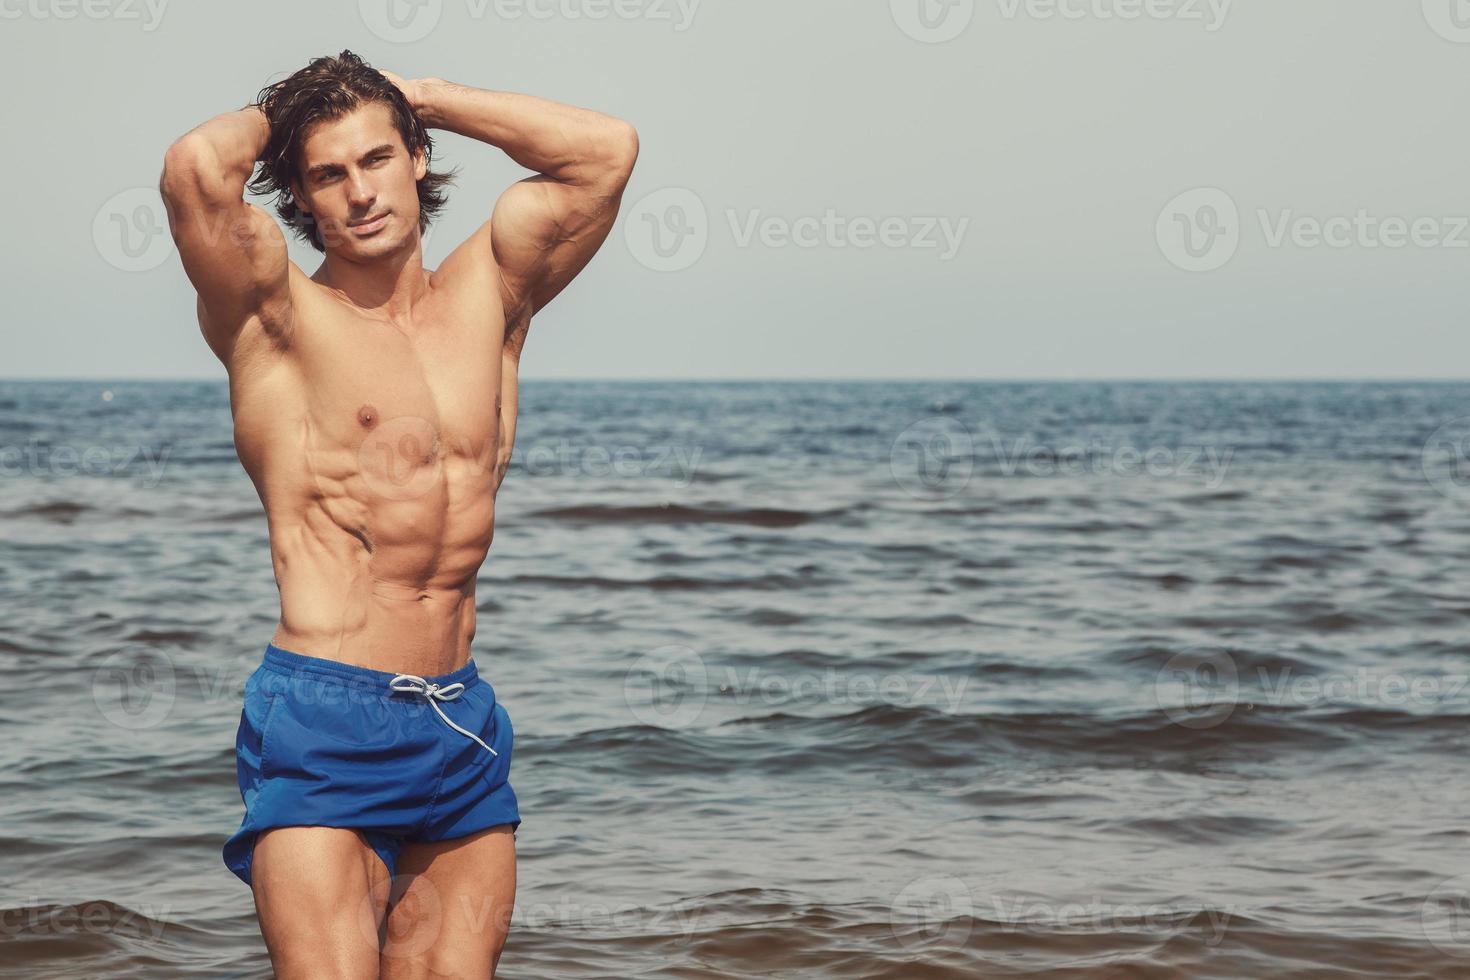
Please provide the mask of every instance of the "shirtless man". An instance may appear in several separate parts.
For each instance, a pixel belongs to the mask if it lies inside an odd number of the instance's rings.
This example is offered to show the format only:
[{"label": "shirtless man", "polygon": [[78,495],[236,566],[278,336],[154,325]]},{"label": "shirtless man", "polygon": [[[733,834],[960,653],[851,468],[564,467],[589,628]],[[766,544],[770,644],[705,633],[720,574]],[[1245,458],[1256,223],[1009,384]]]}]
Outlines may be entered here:
[{"label": "shirtless man", "polygon": [[[278,980],[492,976],[508,929],[515,888],[514,831],[521,821],[508,779],[512,733],[509,718],[470,657],[476,626],[476,576],[492,540],[495,497],[508,465],[515,433],[518,363],[531,319],[579,273],[608,235],[638,151],[635,130],[619,119],[541,99],[377,72],[346,50],[263,90],[256,104],[212,118],[178,139],[166,152],[160,187],[183,266],[196,291],[202,335],[228,371],[237,452],[264,505],[282,615],[260,666],[248,679],[237,740],[237,770],[246,816],[224,849],[225,864],[251,886],[263,934]],[[487,220],[434,271],[422,266],[421,234],[444,200],[426,126],[490,143],[536,174],[506,189]],[[254,188],[277,192],[277,213],[325,257],[310,277],[288,259],[284,234],[272,216],[242,199],[258,161]]]}]

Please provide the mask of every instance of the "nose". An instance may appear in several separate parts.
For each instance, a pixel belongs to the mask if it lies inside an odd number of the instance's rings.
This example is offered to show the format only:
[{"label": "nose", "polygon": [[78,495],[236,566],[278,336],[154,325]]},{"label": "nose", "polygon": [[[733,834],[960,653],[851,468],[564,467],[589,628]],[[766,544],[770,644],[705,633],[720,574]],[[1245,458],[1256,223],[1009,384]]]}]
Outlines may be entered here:
[{"label": "nose", "polygon": [[374,202],[376,194],[365,173],[357,170],[349,179],[347,189],[349,203],[356,209],[365,210]]}]

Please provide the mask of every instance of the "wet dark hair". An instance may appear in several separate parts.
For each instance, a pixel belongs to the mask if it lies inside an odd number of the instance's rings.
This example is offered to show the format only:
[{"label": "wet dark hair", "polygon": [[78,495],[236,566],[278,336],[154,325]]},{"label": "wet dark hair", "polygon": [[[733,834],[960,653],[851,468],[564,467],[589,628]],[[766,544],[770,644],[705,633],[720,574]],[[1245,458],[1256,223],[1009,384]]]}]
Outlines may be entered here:
[{"label": "wet dark hair", "polygon": [[[428,162],[432,160],[433,141],[423,123],[396,85],[350,50],[343,50],[340,55],[319,57],[284,80],[262,88],[255,103],[270,121],[271,133],[248,187],[256,194],[276,194],[275,211],[297,236],[311,243],[318,251],[326,251],[313,216],[301,210],[290,187],[293,181],[300,181],[299,159],[309,128],[317,122],[341,118],[359,107],[374,102],[387,105],[410,156],[422,147]],[[454,172],[436,173],[431,169],[416,183],[420,208],[419,226],[421,234],[447,201],[444,187],[454,179]]]}]

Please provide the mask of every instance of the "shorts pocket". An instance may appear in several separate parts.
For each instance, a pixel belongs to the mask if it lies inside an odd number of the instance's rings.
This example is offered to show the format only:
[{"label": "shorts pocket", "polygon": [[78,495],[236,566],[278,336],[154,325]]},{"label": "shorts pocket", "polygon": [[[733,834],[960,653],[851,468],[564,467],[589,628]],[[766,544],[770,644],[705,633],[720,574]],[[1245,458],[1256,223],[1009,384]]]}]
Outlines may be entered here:
[{"label": "shorts pocket", "polygon": [[260,747],[260,771],[262,779],[269,778],[272,774],[272,767],[271,736],[273,723],[279,715],[278,708],[284,696],[279,692],[272,691],[266,695],[266,701],[263,718],[261,724]]},{"label": "shorts pocket", "polygon": [[483,736],[494,749],[496,754],[490,758],[484,769],[485,778],[492,787],[497,787],[507,782],[509,778],[513,741],[513,727],[508,713],[504,707],[497,702],[491,711],[492,723]]},{"label": "shorts pocket", "polygon": [[263,671],[257,671],[248,681],[246,685],[236,737],[237,776],[241,793],[247,799],[258,789],[266,774],[263,770],[263,757],[264,741],[279,695],[267,682]]}]

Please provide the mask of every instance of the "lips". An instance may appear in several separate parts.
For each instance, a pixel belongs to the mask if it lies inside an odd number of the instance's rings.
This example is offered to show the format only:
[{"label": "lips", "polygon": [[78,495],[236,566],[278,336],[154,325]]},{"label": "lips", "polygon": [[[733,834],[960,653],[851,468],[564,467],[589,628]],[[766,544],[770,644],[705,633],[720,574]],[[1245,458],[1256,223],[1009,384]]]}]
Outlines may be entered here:
[{"label": "lips", "polygon": [[385,224],[390,212],[384,212],[377,216],[348,222],[348,226],[354,234],[361,235],[370,234],[378,230]]}]

